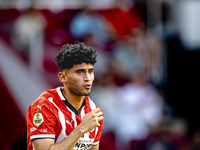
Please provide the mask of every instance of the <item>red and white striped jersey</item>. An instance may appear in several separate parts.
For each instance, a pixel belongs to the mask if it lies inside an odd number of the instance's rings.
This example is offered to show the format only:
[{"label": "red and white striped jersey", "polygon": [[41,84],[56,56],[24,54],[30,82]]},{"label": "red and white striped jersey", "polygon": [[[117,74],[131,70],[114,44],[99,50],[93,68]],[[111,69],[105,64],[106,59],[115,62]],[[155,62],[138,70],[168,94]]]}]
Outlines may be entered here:
[{"label": "red and white striped jersey", "polygon": [[[59,143],[66,137],[79,125],[83,118],[85,114],[86,114],[98,107],[88,96],[86,96],[82,105],[79,110],[76,110],[66,99],[63,95],[61,91],[62,87],[60,87],[51,90],[47,90],[40,95],[29,107],[26,117],[27,121],[27,150],[33,150],[32,143],[33,140],[36,139],[50,138],[55,139],[55,143]],[[89,149],[90,147],[99,143],[100,138],[103,126],[103,120],[98,123],[100,123],[100,127],[97,127],[93,130],[84,134],[79,140],[73,149],[74,150],[82,150]]]}]

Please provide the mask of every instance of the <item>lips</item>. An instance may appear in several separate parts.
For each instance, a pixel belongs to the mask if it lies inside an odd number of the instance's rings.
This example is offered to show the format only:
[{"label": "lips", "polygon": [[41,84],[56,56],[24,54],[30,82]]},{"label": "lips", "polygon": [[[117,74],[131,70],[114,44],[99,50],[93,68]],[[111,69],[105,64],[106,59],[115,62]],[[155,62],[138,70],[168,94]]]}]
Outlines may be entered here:
[{"label": "lips", "polygon": [[89,89],[90,87],[91,89],[91,85],[90,84],[86,84],[85,86],[84,84],[84,87]]}]

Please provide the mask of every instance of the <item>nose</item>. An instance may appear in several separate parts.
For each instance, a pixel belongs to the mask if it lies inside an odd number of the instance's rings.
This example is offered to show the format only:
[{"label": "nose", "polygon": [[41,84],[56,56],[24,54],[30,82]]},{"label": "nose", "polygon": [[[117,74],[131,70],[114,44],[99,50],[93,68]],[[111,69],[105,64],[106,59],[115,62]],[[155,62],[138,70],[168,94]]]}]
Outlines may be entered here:
[{"label": "nose", "polygon": [[84,80],[85,81],[90,81],[91,79],[91,75],[89,73],[85,73]]}]

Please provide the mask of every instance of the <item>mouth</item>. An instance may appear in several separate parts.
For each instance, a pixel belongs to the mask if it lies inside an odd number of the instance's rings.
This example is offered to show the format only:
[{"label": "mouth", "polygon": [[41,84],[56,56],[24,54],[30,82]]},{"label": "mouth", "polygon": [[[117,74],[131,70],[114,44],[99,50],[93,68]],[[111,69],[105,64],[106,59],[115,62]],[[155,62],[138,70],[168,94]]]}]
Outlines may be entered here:
[{"label": "mouth", "polygon": [[91,85],[89,84],[87,84],[83,86],[87,89],[90,89],[91,87]]}]

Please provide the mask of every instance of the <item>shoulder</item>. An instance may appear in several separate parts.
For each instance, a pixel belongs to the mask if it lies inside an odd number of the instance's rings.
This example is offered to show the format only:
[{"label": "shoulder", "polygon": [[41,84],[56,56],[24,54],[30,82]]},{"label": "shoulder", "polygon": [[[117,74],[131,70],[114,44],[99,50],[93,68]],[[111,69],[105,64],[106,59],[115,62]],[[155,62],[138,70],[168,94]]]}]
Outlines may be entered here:
[{"label": "shoulder", "polygon": [[[46,90],[29,106],[26,116],[27,125],[31,126],[36,125],[34,126],[39,126],[44,122],[48,122],[48,120],[51,120],[51,124],[52,122],[55,126],[55,124],[58,117],[58,111],[56,107],[54,105],[51,100],[52,98],[56,100],[54,101],[57,101],[57,98],[54,90]],[[38,122],[39,121],[41,122]]]},{"label": "shoulder", "polygon": [[47,90],[42,93],[35,101],[30,104],[28,111],[32,110],[31,111],[37,110],[36,111],[39,109],[42,109],[42,107],[47,107],[45,108],[52,109],[53,107],[53,106],[49,99],[52,97],[56,98],[57,96],[56,89],[51,89],[53,90]]}]

